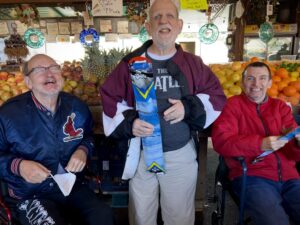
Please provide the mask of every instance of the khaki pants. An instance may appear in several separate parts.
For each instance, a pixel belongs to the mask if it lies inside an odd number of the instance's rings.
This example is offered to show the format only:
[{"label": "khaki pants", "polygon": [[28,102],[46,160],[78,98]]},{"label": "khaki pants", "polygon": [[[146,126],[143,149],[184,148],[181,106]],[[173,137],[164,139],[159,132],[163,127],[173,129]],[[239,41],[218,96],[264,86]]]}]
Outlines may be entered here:
[{"label": "khaki pants", "polygon": [[192,140],[185,146],[177,150],[164,153],[166,173],[158,175],[147,171],[144,161],[143,152],[141,155],[138,168],[136,173],[129,183],[129,219],[131,225],[157,225],[157,214],[159,203],[161,208],[162,216],[165,225],[194,225],[195,215],[195,196],[197,176],[197,171],[198,165],[196,159],[196,154],[194,142]]}]

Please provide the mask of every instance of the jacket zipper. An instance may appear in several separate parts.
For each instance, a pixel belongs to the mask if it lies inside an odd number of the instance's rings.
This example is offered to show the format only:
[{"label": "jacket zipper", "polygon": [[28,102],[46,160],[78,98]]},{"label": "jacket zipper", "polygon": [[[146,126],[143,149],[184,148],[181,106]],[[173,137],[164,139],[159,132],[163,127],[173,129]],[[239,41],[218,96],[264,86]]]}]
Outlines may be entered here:
[{"label": "jacket zipper", "polygon": [[[256,108],[257,113],[263,125],[265,132],[266,136],[270,136],[269,130],[268,129],[261,115],[260,110],[260,105],[258,104]],[[279,180],[280,181],[282,181],[281,166],[281,162],[279,157],[276,152],[274,152],[277,162],[278,169],[277,169]]]}]

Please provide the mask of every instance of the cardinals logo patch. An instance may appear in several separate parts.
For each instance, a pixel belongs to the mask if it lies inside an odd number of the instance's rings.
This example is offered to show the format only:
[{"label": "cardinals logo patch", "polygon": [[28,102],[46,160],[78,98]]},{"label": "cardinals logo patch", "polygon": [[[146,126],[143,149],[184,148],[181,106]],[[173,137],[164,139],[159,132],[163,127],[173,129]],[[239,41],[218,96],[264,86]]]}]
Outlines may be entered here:
[{"label": "cardinals logo patch", "polygon": [[71,115],[67,117],[67,120],[63,127],[63,133],[68,136],[63,139],[64,142],[74,141],[73,140],[81,139],[83,136],[83,129],[81,128],[76,129],[74,123],[74,119],[76,116],[76,114],[75,113],[71,113]]}]

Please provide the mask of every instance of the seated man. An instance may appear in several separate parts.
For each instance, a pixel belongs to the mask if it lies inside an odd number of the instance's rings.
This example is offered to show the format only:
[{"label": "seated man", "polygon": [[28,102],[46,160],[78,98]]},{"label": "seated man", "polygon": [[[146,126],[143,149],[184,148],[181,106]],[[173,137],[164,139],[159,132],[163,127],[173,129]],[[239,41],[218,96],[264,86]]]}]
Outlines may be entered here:
[{"label": "seated man", "polygon": [[[52,224],[61,225],[68,224],[64,218],[66,210],[71,211],[73,217],[77,217],[86,225],[113,225],[113,219],[112,210],[93,193],[84,183],[80,176],[94,147],[92,135],[92,118],[88,107],[76,97],[61,91],[63,87],[63,80],[60,67],[53,59],[43,54],[34,56],[24,64],[25,83],[31,91],[20,95],[9,100],[0,107],[0,178],[8,184],[10,198],[8,202],[14,202],[17,219],[23,224]],[[74,186],[68,182],[69,177],[74,180],[75,174],[77,178]],[[55,174],[65,174],[59,177]],[[66,193],[72,189],[71,193]]]},{"label": "seated man", "polygon": [[[297,127],[297,125],[293,117],[291,109],[286,103],[278,99],[271,98],[266,95],[267,89],[272,86],[271,74],[267,65],[261,62],[256,62],[248,65],[243,72],[242,81],[243,93],[238,96],[231,97],[227,103],[219,118],[214,122],[212,133],[212,139],[214,148],[218,153],[224,157],[229,169],[229,176],[232,181],[232,185],[235,193],[240,197],[242,181],[241,177],[242,173],[241,164],[233,158],[243,156],[248,167],[247,176],[245,204],[245,208],[256,225],[289,225],[289,218],[296,224],[300,224],[300,177],[295,167],[296,161],[300,161],[300,148],[297,142],[300,140],[300,136],[298,135],[290,141],[279,139],[280,136]],[[272,153],[255,162],[254,159],[267,150],[272,150]]]}]

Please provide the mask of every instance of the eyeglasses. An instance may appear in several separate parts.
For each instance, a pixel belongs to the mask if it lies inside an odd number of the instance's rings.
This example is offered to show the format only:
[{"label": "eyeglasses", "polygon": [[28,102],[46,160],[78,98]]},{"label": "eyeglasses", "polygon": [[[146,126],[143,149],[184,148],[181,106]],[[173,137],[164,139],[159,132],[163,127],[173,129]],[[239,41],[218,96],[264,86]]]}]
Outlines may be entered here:
[{"label": "eyeglasses", "polygon": [[48,69],[51,73],[56,74],[61,72],[61,67],[58,65],[50,65],[52,66],[44,67],[36,67],[31,69],[26,75],[27,76],[31,74],[41,75],[45,73]]}]

